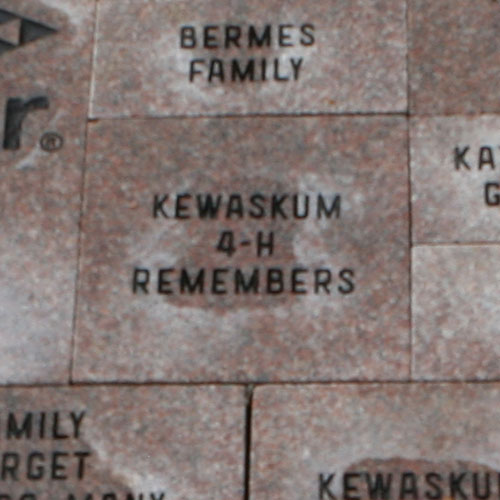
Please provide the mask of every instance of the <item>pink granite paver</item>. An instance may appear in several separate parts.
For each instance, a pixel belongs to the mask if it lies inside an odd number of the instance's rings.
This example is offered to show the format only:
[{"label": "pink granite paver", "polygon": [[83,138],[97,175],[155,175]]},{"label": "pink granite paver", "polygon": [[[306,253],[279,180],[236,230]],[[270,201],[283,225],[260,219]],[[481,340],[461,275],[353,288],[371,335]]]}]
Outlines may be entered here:
[{"label": "pink granite paver", "polygon": [[0,390],[0,439],[2,443],[0,469],[1,475],[0,494],[4,499],[45,500],[184,500],[193,498],[207,500],[243,500],[243,484],[245,405],[243,389],[234,387],[122,387],[7,389]]},{"label": "pink granite paver", "polygon": [[451,243],[500,242],[500,118],[492,115],[469,117],[460,116],[421,118],[416,118],[412,121],[411,132],[411,161],[413,242],[417,244],[432,243]]},{"label": "pink granite paver", "polygon": [[497,1],[485,0],[474,1],[468,0],[409,0],[409,61],[410,109],[415,114],[440,114],[491,113],[500,111],[500,92],[498,82],[498,68],[500,64],[500,55],[497,38],[500,19],[500,5]]},{"label": "pink granite paver", "polygon": [[329,0],[321,2],[305,2],[301,0],[230,0],[216,1],[198,0],[156,1],[128,0],[100,0],[94,94],[91,111],[93,117],[189,116],[230,114],[382,112],[405,111],[407,103],[406,42],[406,2],[402,0]]},{"label": "pink granite paver", "polygon": [[[402,379],[409,374],[409,285],[406,147],[406,124],[403,118],[276,118],[101,121],[90,129],[74,376],[79,380],[255,381],[357,379]],[[198,206],[206,206],[208,193],[219,207],[217,215],[202,215]],[[234,252],[220,251],[229,248],[231,234],[234,238]],[[273,237],[272,253],[267,245]]]},{"label": "pink granite paver", "polygon": [[412,269],[413,353],[413,370],[415,378],[428,380],[443,379],[497,379],[500,375],[500,346],[498,342],[500,315],[498,304],[498,294],[500,246],[492,245],[477,246],[441,246],[417,247],[413,249]]},{"label": "pink granite paver", "polygon": [[250,495],[253,500],[373,500],[379,498],[390,500],[436,498],[465,498],[477,500],[481,497],[493,499],[499,494],[500,451],[498,439],[500,431],[500,385],[434,384],[356,384],[316,386],[288,386],[257,388],[254,395],[251,483]]},{"label": "pink granite paver", "polygon": [[[62,382],[68,380],[76,269],[78,220],[80,209],[81,177],[83,162],[95,9],[94,0],[15,0],[0,0],[0,39],[10,41],[11,47],[0,41],[0,340],[0,383]],[[43,148],[60,146],[58,137],[51,141],[46,133],[58,133],[63,142],[62,148],[49,152]],[[20,134],[14,133],[24,108],[27,113]]]}]

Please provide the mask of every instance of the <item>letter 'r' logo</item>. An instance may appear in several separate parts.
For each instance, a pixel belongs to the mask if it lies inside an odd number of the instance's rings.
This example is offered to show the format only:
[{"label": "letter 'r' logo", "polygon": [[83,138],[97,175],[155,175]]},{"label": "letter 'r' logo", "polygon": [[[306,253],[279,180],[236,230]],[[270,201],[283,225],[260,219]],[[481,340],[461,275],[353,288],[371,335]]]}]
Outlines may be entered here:
[{"label": "letter 'r' logo", "polygon": [[0,8],[0,56],[7,52],[39,39],[57,33],[56,29],[31,19],[25,18]]},{"label": "letter 'r' logo", "polygon": [[21,143],[21,138],[22,124],[28,113],[38,110],[45,110],[49,109],[49,99],[45,96],[38,96],[25,101],[20,98],[11,98],[7,101],[5,113],[5,126],[3,144],[3,149],[8,150],[19,150]]}]

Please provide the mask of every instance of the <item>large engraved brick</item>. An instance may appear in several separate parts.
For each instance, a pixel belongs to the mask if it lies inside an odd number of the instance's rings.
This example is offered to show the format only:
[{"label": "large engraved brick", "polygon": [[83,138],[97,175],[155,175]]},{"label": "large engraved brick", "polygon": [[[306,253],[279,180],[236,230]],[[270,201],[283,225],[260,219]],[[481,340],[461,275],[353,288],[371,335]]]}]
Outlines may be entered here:
[{"label": "large engraved brick", "polygon": [[389,112],[406,110],[406,4],[404,0],[329,0],[317,2],[270,0],[158,0],[146,2],[142,0],[101,0],[99,4],[95,89],[91,111],[92,117],[217,115],[222,114],[354,112]]},{"label": "large engraved brick", "polygon": [[494,0],[409,0],[409,52],[410,108],[412,112],[419,114],[450,114],[490,112],[500,112],[500,90],[498,84],[498,68],[500,64],[500,52],[498,48],[498,28],[500,21],[500,4]]},{"label": "large engraved brick", "polygon": [[80,380],[241,381],[400,378],[408,375],[409,328],[408,323],[409,289],[406,142],[406,120],[399,118],[266,118],[103,121],[90,127],[76,341],[75,377]]},{"label": "large engraved brick", "polygon": [[95,9],[94,0],[15,0],[0,0],[0,299],[0,382],[24,383],[66,381],[69,375],[71,337],[76,268],[78,218],[80,209],[80,193],[89,87]]},{"label": "large engraved brick", "polygon": [[251,499],[256,500],[374,500],[378,499],[401,500],[460,498],[474,500],[497,498],[499,494],[500,454],[498,437],[500,433],[500,385],[435,384],[430,385],[360,384],[307,387],[289,386],[258,388],[254,396],[251,473]]},{"label": "large engraved brick", "polygon": [[245,400],[242,388],[202,387],[141,387],[6,389],[0,390],[0,478],[0,497],[5,500],[170,500],[200,499],[243,500],[243,480],[245,420]]},{"label": "large engraved brick", "polygon": [[500,318],[500,310],[498,306],[498,295],[500,246],[486,245],[482,246],[441,246],[417,247],[413,249],[413,354],[414,376],[419,379],[497,379],[500,375],[500,346],[498,341]]},{"label": "large engraved brick", "polygon": [[493,242],[500,242],[500,118],[492,115],[470,117],[461,117],[457,116],[413,119],[411,129],[412,222],[414,243]]}]

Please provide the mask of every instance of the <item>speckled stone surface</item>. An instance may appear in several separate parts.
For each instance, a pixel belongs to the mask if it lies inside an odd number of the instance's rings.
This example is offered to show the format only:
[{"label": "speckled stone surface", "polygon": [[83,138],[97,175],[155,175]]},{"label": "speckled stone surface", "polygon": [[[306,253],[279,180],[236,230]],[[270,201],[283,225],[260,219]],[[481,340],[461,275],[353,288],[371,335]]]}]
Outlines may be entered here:
[{"label": "speckled stone surface", "polygon": [[485,0],[474,1],[468,0],[409,0],[409,30],[410,108],[412,112],[420,114],[447,114],[500,112],[500,90],[498,84],[498,68],[500,61],[497,38],[500,21],[500,6],[497,1]]},{"label": "speckled stone surface", "polygon": [[500,346],[498,342],[500,315],[498,304],[498,294],[500,247],[487,245],[483,246],[445,246],[417,247],[413,249],[412,271],[413,295],[412,299],[413,321],[413,374],[418,379],[497,379],[500,375]]},{"label": "speckled stone surface", "polygon": [[[402,0],[329,0],[318,2],[267,0],[182,0],[178,1],[100,0],[94,94],[91,111],[92,117],[208,115],[269,113],[380,112],[405,111],[407,106],[406,39],[406,2]],[[243,82],[239,75],[248,71]]]},{"label": "speckled stone surface", "polygon": [[411,128],[412,227],[414,243],[500,242],[500,117],[489,115],[471,117],[457,116],[425,118],[412,119]]},{"label": "speckled stone surface", "polygon": [[[498,472],[500,468],[500,452],[498,442],[500,430],[500,385],[454,385],[425,385],[373,385],[294,386],[257,388],[254,396],[251,495],[252,500],[313,500],[386,498],[390,500],[405,498],[462,498],[479,499],[478,495],[485,495],[486,481],[490,483],[490,494],[484,498],[495,498],[498,494]],[[382,484],[387,488],[386,497],[382,496]]]},{"label": "speckled stone surface", "polygon": [[[0,51],[0,324],[0,383],[11,382],[22,383],[68,381],[76,268],[78,220],[86,118],[87,112],[95,7],[92,0],[44,0],[0,0],[0,13],[11,20],[0,24],[0,38],[22,43],[18,47]],[[19,149],[5,149],[7,102],[16,98],[25,105],[40,108],[29,112],[23,122]],[[55,132],[63,136],[63,149],[47,153],[40,145],[41,137],[48,132]],[[22,22],[18,17],[6,15],[6,11],[44,25],[44,29],[28,23],[28,31],[19,37]],[[28,100],[43,97],[29,105]],[[15,141],[7,145],[11,148],[16,147]]]},{"label": "speckled stone surface", "polygon": [[0,391],[0,437],[2,442],[1,461],[2,480],[0,490],[1,497],[16,499],[30,491],[39,500],[97,499],[102,500],[171,500],[200,499],[243,500],[244,397],[242,388],[216,387],[121,387],[20,389]]},{"label": "speckled stone surface", "polygon": [[[74,376],[78,380],[257,381],[281,380],[402,379],[409,374],[409,287],[406,144],[406,120],[398,118],[303,118],[144,120],[103,121],[90,127],[85,210],[83,228]],[[221,208],[215,219],[199,218],[197,206],[198,195],[221,195]],[[236,251],[230,257],[216,248],[223,231],[233,231]],[[274,231],[274,252],[257,257],[256,239],[260,230],[266,242]],[[204,290],[182,288],[182,269],[188,271],[192,285],[204,268]],[[304,219],[293,218],[292,199],[297,193],[302,208],[309,195],[309,215]],[[259,289],[236,287],[238,269],[248,282],[257,268]],[[281,268],[284,290],[269,278],[270,269]],[[317,219],[319,194],[332,212]],[[229,201],[230,194],[241,194],[242,217]],[[169,219],[155,209],[154,197],[170,197],[162,207]],[[149,271],[147,290],[133,286],[136,270],[141,282]],[[273,214],[271,199],[287,194],[287,198]],[[264,217],[249,197],[258,194],[265,213]],[[327,289],[317,285],[329,273]],[[160,269],[174,269],[159,277]],[[176,202],[181,208],[175,218]],[[228,206],[234,208],[227,219]]]}]

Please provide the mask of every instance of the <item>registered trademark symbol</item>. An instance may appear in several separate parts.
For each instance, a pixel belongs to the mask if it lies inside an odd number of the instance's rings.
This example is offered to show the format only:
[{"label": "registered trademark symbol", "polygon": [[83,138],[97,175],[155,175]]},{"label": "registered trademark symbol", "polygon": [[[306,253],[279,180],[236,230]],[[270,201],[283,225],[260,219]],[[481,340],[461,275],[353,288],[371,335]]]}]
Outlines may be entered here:
[{"label": "registered trademark symbol", "polygon": [[40,140],[40,145],[43,150],[49,152],[54,152],[59,150],[64,146],[64,141],[63,137],[59,134],[55,132],[48,132],[43,134]]}]

